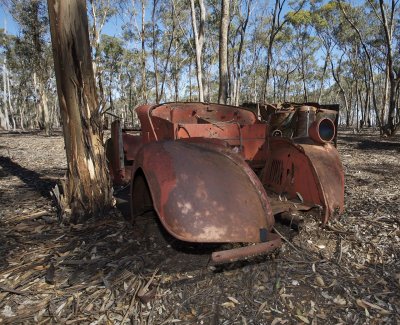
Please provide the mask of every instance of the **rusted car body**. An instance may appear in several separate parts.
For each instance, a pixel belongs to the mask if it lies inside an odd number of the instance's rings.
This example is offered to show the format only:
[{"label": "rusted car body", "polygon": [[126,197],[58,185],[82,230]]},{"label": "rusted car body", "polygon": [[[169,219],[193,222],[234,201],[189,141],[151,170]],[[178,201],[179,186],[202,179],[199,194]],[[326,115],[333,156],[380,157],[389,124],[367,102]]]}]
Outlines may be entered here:
[{"label": "rusted car body", "polygon": [[[251,109],[217,104],[197,103],[169,103],[158,105],[147,105],[136,108],[141,125],[140,133],[121,129],[117,120],[112,124],[111,137],[107,144],[107,154],[113,182],[117,185],[131,184],[131,206],[133,218],[151,208],[155,210],[162,224],[171,235],[183,241],[206,243],[254,243],[230,250],[212,253],[212,261],[217,263],[231,261],[266,252],[280,246],[280,238],[273,233],[274,215],[287,211],[319,209],[324,223],[336,213],[343,211],[344,179],[342,167],[334,142],[336,136],[335,119],[338,111],[333,110],[329,119],[321,107],[301,105],[289,111],[276,107],[274,112],[261,112],[261,117]],[[291,134],[285,137],[288,116],[295,125]],[[307,118],[301,115],[301,111],[307,111]],[[311,117],[310,111],[316,112]]]}]

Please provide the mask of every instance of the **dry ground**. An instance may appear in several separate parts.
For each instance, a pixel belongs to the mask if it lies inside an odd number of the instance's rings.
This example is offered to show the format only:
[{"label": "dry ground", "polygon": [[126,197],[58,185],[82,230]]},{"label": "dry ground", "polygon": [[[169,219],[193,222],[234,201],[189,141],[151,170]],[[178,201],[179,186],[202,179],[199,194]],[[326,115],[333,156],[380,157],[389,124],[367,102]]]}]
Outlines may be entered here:
[{"label": "dry ground", "polygon": [[36,323],[95,324],[129,323],[134,324],[339,324],[400,324],[400,138],[384,139],[370,132],[355,134],[349,131],[341,131],[338,145],[346,173],[346,213],[323,229],[314,218],[309,217],[299,232],[283,230],[287,241],[280,250],[268,256],[218,267],[208,266],[209,253],[216,247],[186,245],[174,240],[160,229],[153,215],[144,216],[134,228],[124,220],[124,205],[102,218],[78,225],[59,223],[50,192],[59,178],[63,176],[65,167],[65,156],[61,134],[46,138],[40,134],[0,134],[0,324]]}]

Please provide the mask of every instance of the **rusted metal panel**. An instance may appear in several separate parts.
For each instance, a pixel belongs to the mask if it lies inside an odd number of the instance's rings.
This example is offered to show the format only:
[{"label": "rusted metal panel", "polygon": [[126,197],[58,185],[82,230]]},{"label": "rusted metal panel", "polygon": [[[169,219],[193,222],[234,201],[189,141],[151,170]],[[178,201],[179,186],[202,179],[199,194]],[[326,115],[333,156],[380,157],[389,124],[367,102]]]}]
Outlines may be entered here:
[{"label": "rusted metal panel", "polygon": [[341,163],[339,155],[335,147],[331,144],[328,143],[322,146],[308,145],[302,145],[302,146],[314,169],[315,177],[317,181],[316,186],[323,196],[322,205],[324,210],[323,221],[325,223],[337,213],[338,214],[343,213],[344,209],[344,176],[343,167]]},{"label": "rusted metal panel", "polygon": [[143,105],[136,108],[136,112],[140,121],[141,125],[142,132],[141,132],[143,143],[147,143],[149,142],[158,140],[150,114],[151,108],[152,110],[153,105]]},{"label": "rusted metal panel", "polygon": [[294,135],[294,137],[307,137],[308,135],[308,131],[312,123],[315,121],[317,108],[313,107],[313,106],[304,105],[297,109],[297,118],[296,127]]},{"label": "rusted metal panel", "polygon": [[155,208],[165,228],[175,237],[182,240],[194,242],[260,242],[260,229],[271,230],[274,220],[267,196],[258,178],[242,158],[226,148],[205,143],[192,143],[185,141],[165,141],[150,144],[142,149],[135,164],[135,169],[141,168],[146,176]]},{"label": "rusted metal panel", "polygon": [[344,181],[343,170],[338,153],[334,146],[328,143],[324,145],[317,145],[310,143],[296,144],[293,140],[282,138],[271,138],[268,159],[263,177],[263,183],[268,189],[285,196],[290,199],[301,199],[305,205],[312,206],[319,206],[324,209],[323,218],[323,222],[326,222],[333,214],[335,210],[342,212],[344,203]]},{"label": "rusted metal panel", "polygon": [[205,125],[203,124],[177,124],[177,138],[203,137],[208,139],[217,138],[225,141],[247,160],[258,160],[263,159],[265,162],[265,151],[266,147],[265,144],[267,132],[267,126],[264,124],[244,125],[236,124],[215,124],[217,125],[209,124]]},{"label": "rusted metal panel", "polygon": [[125,154],[125,159],[128,161],[134,161],[136,157],[138,151],[142,145],[143,141],[142,137],[137,135],[133,135],[128,133],[123,133],[122,136],[123,145],[123,149]]}]

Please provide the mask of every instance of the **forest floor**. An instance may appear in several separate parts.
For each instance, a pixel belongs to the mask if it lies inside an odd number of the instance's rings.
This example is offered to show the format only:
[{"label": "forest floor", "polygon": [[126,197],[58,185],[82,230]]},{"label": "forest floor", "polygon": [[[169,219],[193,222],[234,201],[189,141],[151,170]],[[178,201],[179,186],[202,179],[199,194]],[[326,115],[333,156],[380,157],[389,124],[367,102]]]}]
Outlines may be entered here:
[{"label": "forest floor", "polygon": [[373,324],[400,324],[400,137],[382,138],[369,130],[355,135],[350,131],[340,131],[338,147],[345,170],[345,213],[322,229],[316,218],[309,215],[299,231],[286,229],[284,233],[287,240],[279,250],[267,256],[217,267],[208,265],[210,251],[216,247],[183,244],[173,240],[161,229],[153,215],[147,215],[134,227],[126,221],[126,208],[115,209],[102,218],[75,225],[59,222],[50,191],[64,174],[66,166],[63,140],[60,132],[48,138],[39,133],[0,133],[0,324],[36,323],[93,324],[123,323],[140,324]]}]

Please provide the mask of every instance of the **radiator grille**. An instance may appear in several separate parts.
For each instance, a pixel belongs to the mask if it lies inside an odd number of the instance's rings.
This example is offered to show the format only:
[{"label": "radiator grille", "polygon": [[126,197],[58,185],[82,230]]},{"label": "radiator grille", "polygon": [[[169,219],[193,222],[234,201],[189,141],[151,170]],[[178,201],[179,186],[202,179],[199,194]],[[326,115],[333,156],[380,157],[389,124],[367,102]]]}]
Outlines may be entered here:
[{"label": "radiator grille", "polygon": [[282,184],[283,165],[283,161],[274,159],[271,164],[269,174],[269,178],[270,182],[280,185]]}]

